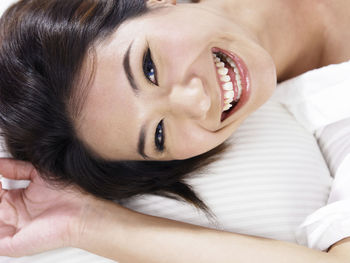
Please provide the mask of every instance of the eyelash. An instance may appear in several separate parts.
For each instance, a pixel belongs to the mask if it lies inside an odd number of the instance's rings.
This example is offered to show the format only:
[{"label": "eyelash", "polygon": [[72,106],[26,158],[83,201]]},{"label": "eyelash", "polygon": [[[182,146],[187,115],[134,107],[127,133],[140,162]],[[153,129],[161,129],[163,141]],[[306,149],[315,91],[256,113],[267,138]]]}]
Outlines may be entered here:
[{"label": "eyelash", "polygon": [[157,72],[153,61],[152,58],[150,49],[148,48],[144,56],[143,63],[143,71],[145,76],[152,84],[157,85],[158,85],[157,76]]},{"label": "eyelash", "polygon": [[[143,71],[145,76],[152,84],[157,85],[158,85],[157,75],[157,71],[153,61],[150,49],[149,50],[149,47],[145,53],[143,60]],[[155,133],[155,146],[157,151],[159,152],[163,152],[164,150],[164,144],[165,140],[164,131],[164,124],[163,119],[157,126]]]},{"label": "eyelash", "polygon": [[163,119],[157,126],[155,134],[155,144],[157,151],[162,152],[164,151],[164,143],[165,139],[164,132],[164,126]]}]

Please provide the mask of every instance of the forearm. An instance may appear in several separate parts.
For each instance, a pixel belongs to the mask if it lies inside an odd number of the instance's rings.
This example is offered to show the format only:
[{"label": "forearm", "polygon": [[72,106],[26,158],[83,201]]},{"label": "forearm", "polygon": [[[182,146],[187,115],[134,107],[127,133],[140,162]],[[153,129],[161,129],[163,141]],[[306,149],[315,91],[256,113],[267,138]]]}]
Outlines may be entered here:
[{"label": "forearm", "polygon": [[100,214],[100,220],[90,222],[83,231],[82,237],[78,246],[93,253],[116,260],[122,263],[127,262],[200,262],[226,262],[249,263],[260,262],[277,263],[308,263],[312,262],[323,263],[342,263],[342,257],[327,253],[313,250],[308,248],[285,242],[247,236],[204,228],[175,221],[140,214],[109,203]]}]

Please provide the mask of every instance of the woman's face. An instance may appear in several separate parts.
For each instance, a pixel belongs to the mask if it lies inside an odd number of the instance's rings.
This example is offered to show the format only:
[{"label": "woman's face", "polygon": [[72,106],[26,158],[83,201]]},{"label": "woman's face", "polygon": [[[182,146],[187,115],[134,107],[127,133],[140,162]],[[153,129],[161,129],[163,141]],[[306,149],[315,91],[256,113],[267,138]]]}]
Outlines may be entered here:
[{"label": "woman's face", "polygon": [[[110,38],[97,46],[95,61],[95,75],[86,97],[80,117],[77,124],[79,135],[93,150],[106,159],[121,160],[162,160],[185,159],[207,152],[225,141],[249,115],[265,102],[274,90],[276,81],[274,65],[270,56],[258,43],[254,35],[250,33],[234,19],[229,18],[224,12],[198,4],[186,4],[156,9],[141,17],[124,22]],[[229,102],[237,99],[241,93],[238,105],[228,113],[222,113],[235,102]],[[226,53],[236,64],[236,74],[229,58],[222,57]],[[213,54],[217,55],[228,71],[222,68],[219,60],[214,58]],[[237,84],[240,77],[242,84]]]}]

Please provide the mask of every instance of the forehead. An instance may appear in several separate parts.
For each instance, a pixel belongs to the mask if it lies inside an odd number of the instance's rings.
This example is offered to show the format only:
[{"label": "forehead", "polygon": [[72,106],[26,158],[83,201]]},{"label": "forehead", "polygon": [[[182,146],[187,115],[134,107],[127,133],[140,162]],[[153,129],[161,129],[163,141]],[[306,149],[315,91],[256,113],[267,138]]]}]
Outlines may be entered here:
[{"label": "forehead", "polygon": [[136,98],[129,84],[123,69],[123,58],[131,42],[136,41],[135,46],[140,45],[140,40],[133,39],[127,35],[121,35],[119,28],[108,40],[98,44],[95,48],[95,52],[87,59],[88,63],[94,63],[94,76],[90,84],[79,119],[78,126],[78,134],[94,151],[104,158],[111,159],[136,159],[136,147],[141,116],[139,114]]},{"label": "forehead", "polygon": [[145,15],[125,21],[111,36],[95,45],[94,50],[86,60],[85,64],[93,64],[94,71],[94,75],[87,92],[83,107],[78,118],[77,129],[79,137],[100,156],[107,159],[134,160],[143,159],[137,153],[137,144],[140,129],[145,119],[141,106],[130,85],[125,74],[123,66],[123,59],[131,43],[133,47],[130,54],[130,62],[133,72],[137,72],[136,66],[141,63],[141,59],[137,54],[144,50],[147,41],[146,36],[147,27],[152,24],[157,16],[156,12],[150,12]]}]

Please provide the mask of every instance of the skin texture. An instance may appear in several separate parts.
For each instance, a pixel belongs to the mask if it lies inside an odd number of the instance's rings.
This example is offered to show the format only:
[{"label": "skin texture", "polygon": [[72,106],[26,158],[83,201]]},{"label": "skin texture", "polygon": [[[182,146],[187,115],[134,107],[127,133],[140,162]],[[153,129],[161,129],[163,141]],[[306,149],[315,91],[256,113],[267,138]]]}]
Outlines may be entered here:
[{"label": "skin texture", "polygon": [[64,190],[55,188],[45,183],[40,177],[32,165],[24,162],[1,159],[1,173],[4,177],[15,180],[30,180],[31,184],[26,190],[21,189],[9,191],[1,189],[0,198],[0,255],[21,256],[29,255],[55,248],[65,247],[71,243],[72,231],[75,229],[74,218],[79,218],[83,207],[87,206],[93,199],[93,197],[86,195],[74,188],[68,188]]},{"label": "skin texture", "polygon": [[[287,1],[265,0],[232,1],[218,0],[178,6],[174,5],[174,1],[154,1],[150,6],[155,10],[148,15],[125,22],[108,40],[96,46],[95,55],[87,59],[84,75],[91,75],[91,69],[95,68],[94,77],[86,92],[87,96],[81,113],[76,123],[79,135],[95,152],[104,158],[115,160],[141,160],[145,158],[137,153],[138,140],[141,127],[146,126],[145,154],[152,160],[162,160],[185,159],[207,152],[225,141],[249,115],[262,105],[271,95],[276,86],[277,81],[285,80],[309,70],[331,63],[330,56],[338,63],[350,56],[334,39],[334,28],[340,23],[331,16],[338,12],[331,1]],[[212,50],[215,46],[236,54],[241,57],[247,66],[249,71],[251,96],[243,107],[224,122],[220,121],[222,110],[220,98],[220,89],[212,56]],[[148,46],[150,48],[157,73],[157,85],[152,84],[145,76],[142,68],[143,56]],[[132,42],[130,64],[139,92],[134,94],[123,69],[123,58]],[[165,149],[162,153],[156,152],[155,141],[156,127],[162,119],[164,121]]]},{"label": "skin texture", "polygon": [[[161,160],[184,159],[209,151],[226,140],[245,118],[265,102],[270,96],[276,85],[276,73],[272,58],[262,46],[252,32],[241,26],[227,14],[221,15],[221,10],[207,5],[201,7],[191,4],[178,6],[170,5],[156,9],[151,13],[123,24],[108,41],[103,42],[96,47],[95,67],[96,71],[77,125],[81,136],[88,145],[104,158],[122,160],[137,160],[144,159],[136,152],[139,133],[142,126],[147,123],[145,153],[152,159]],[[224,122],[220,121],[222,112],[220,88],[212,55],[212,47],[217,47],[237,53],[245,62],[249,70],[251,82],[251,97],[244,107]],[[154,85],[145,78],[142,68],[142,61],[146,47],[150,47],[157,72],[158,85]],[[131,67],[140,90],[136,95],[129,84],[123,69],[123,57],[131,43],[133,43],[130,53],[131,59]],[[162,154],[155,151],[154,136],[158,123],[164,119],[165,141],[165,150]]]},{"label": "skin texture", "polygon": [[[79,247],[97,254],[123,262],[233,262],[243,263],[248,262],[323,262],[338,263],[349,262],[350,240],[346,238],[333,246],[328,253],[313,250],[284,242],[252,237],[208,229],[136,213],[109,202],[96,199],[74,188],[54,189],[40,180],[37,173],[30,164],[3,158],[0,162],[0,173],[10,179],[24,179],[33,181],[27,189],[12,191],[0,190],[0,255],[9,256],[23,256],[65,246]],[[348,46],[350,39],[342,25],[350,23],[346,15],[336,18],[335,14],[347,12],[339,10],[349,10],[349,2],[339,0],[335,6],[333,1],[310,1],[292,1],[267,0],[261,1],[246,0],[243,5],[255,4],[254,8],[239,9],[243,1],[215,1],[202,1],[203,6],[196,6],[200,11],[213,10],[219,7],[229,13],[235,11],[235,20],[246,26],[235,31],[248,46],[244,48],[237,45],[238,52],[246,60],[257,84],[275,80],[276,76],[270,80],[270,70],[277,69],[277,79],[281,80],[327,63],[332,63],[332,56],[335,64],[350,58],[347,50],[336,41],[343,35],[343,45]],[[183,83],[191,83],[191,76],[197,74],[203,78],[207,75],[190,65],[207,61],[210,55],[201,55],[208,47],[204,44],[203,48],[196,47],[196,51],[186,52],[185,58],[178,52],[179,62],[172,55],[166,62],[159,58],[159,65],[183,62],[180,68],[172,73],[176,76],[175,80],[165,78],[167,74],[159,73],[167,91]],[[148,91],[136,98],[131,97],[132,93],[125,89],[125,95],[129,94],[125,101],[129,102],[126,114],[130,112],[135,114],[134,118],[138,119],[140,114],[139,105]],[[253,109],[247,107],[222,126],[223,131],[235,129],[234,120],[238,121]],[[112,66],[108,60],[108,44],[113,51],[114,38],[100,46],[106,48],[104,56],[100,51],[98,58],[106,58],[105,70]],[[161,44],[156,48],[158,52],[176,52],[176,46],[168,50]],[[269,66],[260,77],[259,68],[264,64]],[[89,97],[84,109],[94,106]],[[111,97],[116,99],[112,93],[101,91],[107,98]],[[209,125],[204,117],[204,122],[196,121],[195,125]],[[167,4],[162,1],[152,1],[152,5]],[[121,42],[115,55],[124,50]],[[82,135],[87,141],[90,137],[88,131]],[[179,157],[174,148],[172,158]],[[129,43],[125,37],[124,52]],[[229,47],[236,45],[228,41],[225,45]],[[162,102],[160,99],[154,102],[155,107]],[[106,120],[112,129],[113,120]],[[81,118],[81,128],[87,119]],[[254,50],[257,57],[249,57]],[[122,152],[127,157],[135,154]],[[304,53],[309,55],[304,59],[300,59]],[[119,29],[126,30],[127,23]],[[220,140],[225,137],[227,133],[222,133]],[[170,12],[168,8],[158,12]],[[251,46],[256,45],[256,49],[249,50]],[[201,85],[195,80],[193,86]],[[138,79],[142,79],[139,68]],[[154,112],[146,108],[145,113]],[[185,44],[181,51],[187,50]],[[195,73],[187,75],[188,70]],[[139,43],[135,37],[135,46]],[[166,59],[168,53],[162,53]],[[112,148],[109,154],[115,154]],[[56,228],[51,228],[54,221]],[[263,28],[267,33],[261,34]],[[251,108],[257,106],[252,102]],[[155,35],[154,39],[162,40]],[[264,8],[270,12],[262,12]],[[275,66],[271,66],[271,58]],[[130,138],[134,136],[130,130]],[[174,84],[176,80],[182,83]],[[305,19],[306,14],[311,15]]]}]

